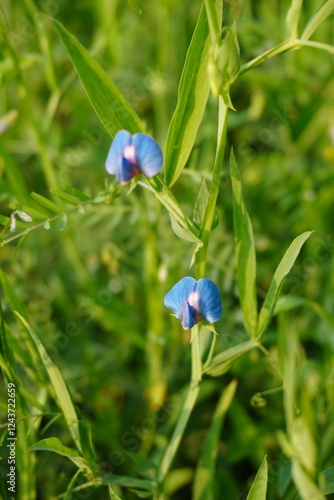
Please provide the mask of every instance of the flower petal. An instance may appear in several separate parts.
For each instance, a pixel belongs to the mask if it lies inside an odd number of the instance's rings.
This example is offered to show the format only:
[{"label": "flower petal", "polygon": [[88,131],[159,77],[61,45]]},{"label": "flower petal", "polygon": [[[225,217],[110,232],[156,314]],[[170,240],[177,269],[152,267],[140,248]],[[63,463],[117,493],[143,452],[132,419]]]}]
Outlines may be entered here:
[{"label": "flower petal", "polygon": [[172,310],[178,319],[182,319],[185,306],[187,302],[189,295],[195,290],[196,284],[196,280],[191,277],[185,277],[175,284],[173,288],[165,295],[164,302],[165,306]]},{"label": "flower petal", "polygon": [[107,172],[112,175],[116,175],[119,169],[122,164],[121,159],[123,157],[124,147],[131,145],[132,141],[132,137],[130,133],[125,130],[121,130],[116,134],[109,150],[105,165]]},{"label": "flower petal", "polygon": [[162,169],[163,163],[163,156],[160,148],[156,141],[148,135],[142,133],[138,133],[133,135],[133,144],[136,150],[136,157],[137,163],[139,167],[143,174],[147,177],[152,177],[158,173]]},{"label": "flower petal", "polygon": [[199,300],[199,312],[203,319],[208,322],[212,323],[219,320],[222,314],[222,306],[220,293],[215,283],[208,279],[204,278],[197,281],[196,291],[198,292]]},{"label": "flower petal", "polygon": [[115,174],[119,182],[124,183],[128,182],[132,178],[141,173],[140,172],[140,171],[136,164],[121,156],[120,155],[117,161]]},{"label": "flower petal", "polygon": [[195,308],[191,306],[187,301],[184,306],[183,317],[182,325],[183,329],[191,329],[199,320],[198,314]]}]

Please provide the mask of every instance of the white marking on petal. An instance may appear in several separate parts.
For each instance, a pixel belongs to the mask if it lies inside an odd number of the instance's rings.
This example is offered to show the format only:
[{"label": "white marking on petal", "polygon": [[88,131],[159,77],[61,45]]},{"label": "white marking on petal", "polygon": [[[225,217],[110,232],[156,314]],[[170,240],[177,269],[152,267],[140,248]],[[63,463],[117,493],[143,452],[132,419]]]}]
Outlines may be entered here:
[{"label": "white marking on petal", "polygon": [[125,146],[123,154],[124,158],[134,163],[136,162],[136,155],[135,146],[133,145],[128,145],[126,146]]},{"label": "white marking on petal", "polygon": [[195,308],[198,313],[199,311],[199,295],[197,291],[192,291],[194,292],[191,292],[188,298],[188,301],[189,305]]}]

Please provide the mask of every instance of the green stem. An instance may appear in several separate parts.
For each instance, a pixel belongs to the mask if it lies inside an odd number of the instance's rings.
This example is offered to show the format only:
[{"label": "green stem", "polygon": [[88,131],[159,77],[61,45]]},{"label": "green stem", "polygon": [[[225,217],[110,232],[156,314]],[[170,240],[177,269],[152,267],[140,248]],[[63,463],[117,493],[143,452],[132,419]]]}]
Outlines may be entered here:
[{"label": "green stem", "polygon": [[273,57],[284,52],[295,49],[299,47],[298,40],[292,39],[288,39],[275,47],[265,52],[242,66],[240,70],[239,75],[241,75],[253,68],[261,64],[268,59]]},{"label": "green stem", "polygon": [[304,47],[302,46],[314,48],[326,51],[333,55],[334,55],[334,46],[320,42],[305,40],[296,40],[296,45],[300,46],[298,47]]},{"label": "green stem", "polygon": [[213,1],[211,0],[205,0],[205,5],[208,21],[210,33],[212,43],[215,44],[220,41],[220,38],[219,38],[221,30],[220,26],[218,25],[218,21],[215,6]]},{"label": "green stem", "polygon": [[174,195],[170,189],[159,175],[158,175],[151,179],[147,179],[149,186],[145,183],[139,182],[139,184],[148,189],[154,192],[159,201],[163,204],[168,211],[182,227],[189,230],[196,236],[198,236],[198,231],[195,225],[187,216],[184,212],[182,208],[179,204]]},{"label": "green stem", "polygon": [[[46,223],[50,223],[74,212],[79,210],[80,208],[95,202],[92,200],[87,200],[67,211],[60,212],[54,216],[49,218],[45,219],[41,222],[32,226],[28,227],[24,230],[0,242],[0,248],[13,241],[23,236],[28,234],[36,229],[44,227]],[[5,231],[9,226],[10,220],[5,228]]]},{"label": "green stem", "polygon": [[[158,482],[162,483],[166,476],[169,470],[180,443],[192,411],[196,402],[200,388],[199,384],[202,374],[202,364],[198,331],[199,331],[197,324],[193,329],[191,346],[192,354],[192,370],[191,381],[186,398],[173,434],[160,465],[158,473]],[[196,253],[196,279],[204,277],[207,249],[218,193],[225,149],[226,139],[227,115],[227,108],[222,99],[220,97],[219,108],[218,137],[217,150],[212,180],[207,204],[200,236],[204,246]],[[186,217],[183,221],[189,221]]]},{"label": "green stem", "polygon": [[196,386],[200,382],[202,374],[202,365],[200,348],[199,339],[199,327],[197,323],[192,330],[192,341],[191,345],[192,367],[191,384]]},{"label": "green stem", "polygon": [[199,384],[194,385],[191,383],[189,387],[187,395],[179,418],[175,428],[170,442],[166,450],[159,468],[158,477],[158,482],[162,483],[170,467],[174,457],[178,449],[179,445],[184,433],[188,421],[193,409],[198,396],[199,390],[200,389]]},{"label": "green stem", "polygon": [[205,274],[207,253],[209,240],[219,189],[221,174],[223,166],[223,159],[225,151],[226,141],[227,119],[227,113],[228,109],[223,100],[222,97],[219,97],[219,111],[218,132],[217,149],[212,180],[202,225],[200,233],[200,240],[204,243],[198,251],[196,255],[196,275],[197,279],[203,278]]}]

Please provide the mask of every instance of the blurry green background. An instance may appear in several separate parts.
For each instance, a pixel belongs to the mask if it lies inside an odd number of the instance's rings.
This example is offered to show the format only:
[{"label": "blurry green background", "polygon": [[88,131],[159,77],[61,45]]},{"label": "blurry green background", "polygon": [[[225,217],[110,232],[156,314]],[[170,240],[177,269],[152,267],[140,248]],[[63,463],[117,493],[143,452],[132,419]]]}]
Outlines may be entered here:
[{"label": "blurry green background", "polygon": [[[1,248],[0,261],[40,338],[65,378],[85,419],[92,425],[93,441],[106,472],[137,475],[126,451],[149,454],[154,447],[165,447],[180,406],[180,389],[188,383],[190,370],[189,337],[163,307],[163,296],[179,278],[193,273],[189,267],[193,245],[177,238],[171,230],[169,216],[148,193],[138,186],[128,197],[126,188],[108,204],[89,206],[84,214],[71,213],[65,231],[60,232],[57,224],[31,232],[15,254],[16,241]],[[111,139],[97,118],[48,16],[56,17],[85,45],[121,90],[163,149],[169,123],[176,104],[178,83],[201,2],[168,0],[123,2],[115,0],[80,1],[52,0],[35,4],[30,0],[2,3],[0,116],[17,109],[17,119],[0,137],[0,214],[10,215],[9,203],[35,205],[29,194],[32,190],[50,198],[49,188],[68,184],[93,196],[106,189],[107,176],[104,165]],[[292,239],[305,230],[314,230],[283,290],[313,302],[292,310],[287,331],[298,332],[300,361],[298,380],[314,412],[314,426],[321,470],[332,465],[334,428],[330,418],[333,406],[333,327],[323,313],[333,316],[334,292],[333,250],[334,150],[334,57],[311,47],[278,56],[239,78],[230,95],[237,112],[230,111],[227,152],[232,144],[241,170],[247,207],[254,226],[258,260],[258,297],[264,298],[276,266]],[[293,498],[297,495],[291,484],[281,497],[279,480],[289,461],[281,453],[275,431],[285,428],[281,391],[268,395],[262,406],[250,403],[254,394],[282,385],[268,359],[254,350],[235,363],[230,374],[204,382],[200,400],[191,419],[174,467],[189,467],[189,481],[172,498],[190,498],[191,471],[197,459],[219,393],[234,376],[239,380],[237,395],[227,418],[218,453],[217,485],[230,500],[248,491],[251,478],[268,453],[271,498]],[[222,293],[224,313],[218,325],[218,351],[246,338],[242,326],[236,285],[231,191],[227,160],[217,207],[219,222],[209,246],[208,277],[215,281]],[[242,62],[246,62],[287,38],[285,18],[290,1],[236,1],[225,2],[224,18],[227,25],[236,18]],[[211,176],[215,151],[217,102],[211,98],[187,167],[173,190],[190,215],[202,180]],[[64,458],[48,453],[38,455],[37,475],[39,499],[46,499],[65,490],[75,467]],[[162,354],[162,372],[155,387],[155,365],[147,339],[151,330],[158,334]],[[157,396],[167,417],[148,431],[142,423],[153,416],[152,397]],[[333,18],[328,18],[312,39],[334,44]],[[275,318],[263,342],[275,360],[277,324]],[[58,420],[39,437],[58,435],[65,444],[69,442],[67,431]],[[319,1],[304,1],[301,27],[319,7]],[[21,335],[5,301],[5,314],[14,331]],[[23,380],[30,381],[30,373],[19,363]],[[102,489],[99,497],[93,489],[85,498],[105,498]]]}]

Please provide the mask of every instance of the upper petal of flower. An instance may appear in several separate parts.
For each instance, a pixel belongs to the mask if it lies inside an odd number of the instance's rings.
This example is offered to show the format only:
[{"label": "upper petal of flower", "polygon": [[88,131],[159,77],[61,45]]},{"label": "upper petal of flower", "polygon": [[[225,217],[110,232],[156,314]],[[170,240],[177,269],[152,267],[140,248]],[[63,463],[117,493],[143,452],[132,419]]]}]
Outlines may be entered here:
[{"label": "upper petal of flower", "polygon": [[121,130],[116,134],[112,143],[107,157],[105,166],[108,173],[112,175],[116,175],[120,168],[122,164],[122,160],[124,152],[124,149],[132,144],[132,137],[130,133],[125,130]]},{"label": "upper petal of flower", "polygon": [[137,163],[139,168],[146,177],[152,177],[158,173],[162,169],[163,163],[163,156],[160,148],[156,141],[148,135],[142,133],[138,133],[133,135],[133,145],[135,146],[136,156]]},{"label": "upper petal of flower", "polygon": [[199,306],[199,313],[205,321],[212,323],[219,320],[222,314],[222,306],[220,293],[217,287],[214,282],[206,278],[202,278],[197,282],[196,289],[199,298],[198,302]]},{"label": "upper petal of flower", "polygon": [[164,302],[165,306],[172,310],[177,318],[182,319],[185,306],[191,293],[195,291],[196,285],[197,283],[195,279],[191,277],[185,277],[175,284],[173,288],[165,295]]}]

